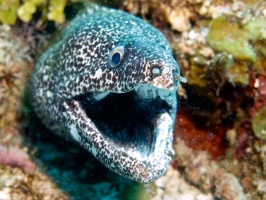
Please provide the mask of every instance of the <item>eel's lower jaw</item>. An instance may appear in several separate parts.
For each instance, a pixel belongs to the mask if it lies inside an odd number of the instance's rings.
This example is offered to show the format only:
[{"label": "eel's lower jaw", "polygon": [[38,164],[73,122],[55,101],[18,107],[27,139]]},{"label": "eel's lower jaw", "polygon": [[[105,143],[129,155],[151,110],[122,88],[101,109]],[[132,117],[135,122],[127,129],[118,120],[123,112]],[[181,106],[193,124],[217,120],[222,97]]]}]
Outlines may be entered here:
[{"label": "eel's lower jaw", "polygon": [[[86,108],[87,105],[79,98],[75,98],[67,103],[65,101],[65,107],[69,115],[72,119],[72,124],[69,124],[69,130],[74,139],[93,154],[98,159],[108,167],[114,171],[121,175],[139,182],[146,183],[152,182],[164,174],[170,161],[175,154],[172,148],[173,132],[173,118],[175,111],[175,94],[166,91],[155,89],[150,86],[142,85],[133,91],[127,94],[115,94],[101,100],[100,104],[95,103],[92,107]],[[106,108],[118,106],[114,104],[115,100],[119,103],[130,103],[132,97],[132,101],[140,101],[133,107],[140,111],[131,110],[127,111],[134,117],[131,119],[118,118],[114,123],[117,127],[112,127],[113,121],[109,122],[108,116],[104,120],[108,123],[102,122],[101,118],[94,117],[96,115]],[[111,133],[105,133],[119,130],[125,134],[133,128],[139,129],[137,131],[133,130],[133,136],[143,129],[147,129],[148,131],[143,131],[143,134],[139,134],[141,140],[148,138],[146,143],[141,141],[142,145],[138,145],[138,137],[132,141],[128,142],[131,136],[126,136],[126,141],[118,141],[121,139],[118,135],[114,140]],[[112,113],[115,115],[127,115],[126,105],[122,105],[122,108],[118,111],[122,113]],[[149,108],[156,109],[146,112],[145,109],[148,105]],[[132,119],[136,117],[144,118],[142,119]],[[121,95],[123,100],[119,101]],[[120,119],[124,125],[119,123]],[[111,100],[111,104],[109,104],[108,100]],[[98,107],[100,110],[94,110]],[[147,127],[144,126],[148,123]],[[111,111],[116,112],[116,110]]]}]

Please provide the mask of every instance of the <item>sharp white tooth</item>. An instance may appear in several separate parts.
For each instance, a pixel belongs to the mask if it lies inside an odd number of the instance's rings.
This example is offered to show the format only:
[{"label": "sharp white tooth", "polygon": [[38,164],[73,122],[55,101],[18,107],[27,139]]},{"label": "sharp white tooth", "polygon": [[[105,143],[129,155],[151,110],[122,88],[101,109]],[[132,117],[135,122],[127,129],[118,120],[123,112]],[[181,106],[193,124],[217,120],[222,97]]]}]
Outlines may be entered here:
[{"label": "sharp white tooth", "polygon": [[165,100],[168,94],[168,92],[167,91],[163,89],[159,89],[158,93],[159,93],[160,98],[163,100]]},{"label": "sharp white tooth", "polygon": [[152,88],[153,96],[154,100],[156,97],[156,89],[154,88]]},{"label": "sharp white tooth", "polygon": [[106,97],[109,93],[110,92],[94,92],[93,94],[93,98],[97,101],[99,101]]}]

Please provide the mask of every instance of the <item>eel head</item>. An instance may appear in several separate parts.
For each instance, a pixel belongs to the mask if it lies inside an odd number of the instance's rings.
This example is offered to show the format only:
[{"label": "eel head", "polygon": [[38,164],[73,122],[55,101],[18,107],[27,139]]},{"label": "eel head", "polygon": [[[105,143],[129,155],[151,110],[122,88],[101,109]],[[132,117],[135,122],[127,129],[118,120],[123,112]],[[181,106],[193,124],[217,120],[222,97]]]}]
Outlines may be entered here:
[{"label": "eel head", "polygon": [[91,69],[86,73],[81,73],[76,84],[78,89],[73,91],[70,87],[64,87],[64,94],[67,90],[71,97],[64,100],[63,105],[65,110],[64,114],[68,121],[67,128],[73,138],[109,168],[121,175],[139,182],[146,183],[152,182],[164,174],[170,161],[175,154],[172,148],[173,134],[173,127],[177,105],[176,93],[178,82],[184,80],[180,77],[179,66],[173,58],[170,50],[163,46],[155,43],[146,44],[147,42],[140,39],[135,39],[128,42],[122,42],[112,45],[107,53],[103,55],[104,63],[95,68]]}]

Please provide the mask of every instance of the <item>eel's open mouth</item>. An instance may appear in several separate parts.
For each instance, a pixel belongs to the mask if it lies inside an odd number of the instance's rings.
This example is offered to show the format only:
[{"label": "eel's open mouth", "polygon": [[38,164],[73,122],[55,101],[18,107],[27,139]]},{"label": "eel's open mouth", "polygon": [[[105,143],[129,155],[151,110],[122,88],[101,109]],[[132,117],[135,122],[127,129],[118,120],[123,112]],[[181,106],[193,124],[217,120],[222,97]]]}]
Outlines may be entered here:
[{"label": "eel's open mouth", "polygon": [[[82,105],[87,115],[93,122],[104,137],[110,142],[114,144],[117,148],[132,154],[139,155],[140,159],[146,159],[150,156],[154,156],[156,148],[156,143],[165,143],[157,140],[161,139],[167,141],[167,138],[161,138],[157,137],[159,132],[166,131],[168,132],[168,126],[163,126],[162,122],[159,118],[163,115],[169,115],[170,119],[173,111],[173,93],[150,85],[140,85],[130,92],[122,93],[110,93],[103,95],[102,99],[96,102],[91,103],[91,93],[83,94],[75,97]],[[165,146],[160,148],[166,148],[165,151],[171,158],[173,155],[173,151]]]},{"label": "eel's open mouth", "polygon": [[[164,173],[174,154],[172,147],[173,133],[173,124],[176,108],[176,95],[174,91],[157,88],[151,85],[143,85],[136,86],[131,92],[121,93],[103,92],[95,93],[91,92],[74,97],[73,100],[79,104],[78,109],[81,109],[88,121],[92,121],[95,126],[94,135],[89,137],[103,138],[99,142],[94,143],[90,150],[96,157],[99,156],[102,161],[110,168],[120,174],[141,182],[149,182]],[[110,154],[123,156],[117,160],[112,157],[112,162],[109,163]],[[123,162],[128,166],[124,167],[120,162]],[[107,161],[101,157],[109,157]],[[100,148],[110,149],[104,151]],[[135,164],[136,169],[132,169]]]}]

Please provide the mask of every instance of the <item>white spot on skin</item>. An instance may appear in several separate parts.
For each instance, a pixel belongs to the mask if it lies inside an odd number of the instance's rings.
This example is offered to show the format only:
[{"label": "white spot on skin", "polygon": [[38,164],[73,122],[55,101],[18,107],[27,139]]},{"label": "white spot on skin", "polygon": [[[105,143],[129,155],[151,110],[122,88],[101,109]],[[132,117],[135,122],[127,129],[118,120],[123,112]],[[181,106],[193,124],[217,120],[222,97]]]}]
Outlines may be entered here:
[{"label": "white spot on skin", "polygon": [[92,79],[96,78],[97,79],[101,78],[102,76],[102,69],[99,68],[96,72],[94,76],[91,76]]},{"label": "white spot on skin", "polygon": [[94,99],[98,101],[106,97],[109,93],[110,92],[97,92],[93,93],[93,95]]},{"label": "white spot on skin", "polygon": [[49,77],[48,75],[44,75],[43,77],[43,81],[48,81]]},{"label": "white spot on skin", "polygon": [[77,129],[75,125],[73,124],[71,124],[70,127],[70,132],[72,136],[74,139],[74,140],[79,141],[79,137]]},{"label": "white spot on skin", "polygon": [[49,91],[47,91],[46,96],[50,98],[51,97],[53,96],[53,93]]},{"label": "white spot on skin", "polygon": [[134,26],[138,25],[134,22],[132,21],[131,21],[129,22]]},{"label": "white spot on skin", "polygon": [[115,166],[112,162],[110,166],[111,168],[115,168]]},{"label": "white spot on skin", "polygon": [[97,150],[93,145],[90,150],[91,150],[91,152],[95,157],[97,154]]}]

